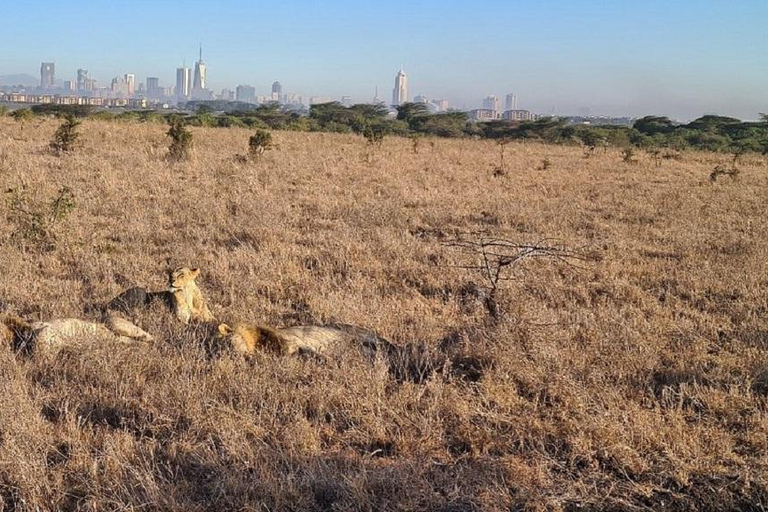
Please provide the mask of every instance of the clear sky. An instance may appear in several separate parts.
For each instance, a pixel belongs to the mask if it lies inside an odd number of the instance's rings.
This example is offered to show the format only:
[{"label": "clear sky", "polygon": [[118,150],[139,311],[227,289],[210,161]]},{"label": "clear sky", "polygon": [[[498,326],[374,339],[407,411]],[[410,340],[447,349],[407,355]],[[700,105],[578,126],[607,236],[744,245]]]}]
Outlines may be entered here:
[{"label": "clear sky", "polygon": [[337,99],[348,94],[357,102],[370,101],[377,85],[381,99],[390,100],[395,74],[402,64],[409,77],[410,95],[422,94],[432,99],[447,99],[458,108],[476,108],[488,94],[518,93],[520,107],[540,113],[630,115],[661,114],[684,120],[712,112],[751,120],[768,109],[768,0],[480,0],[466,1],[444,0],[276,0],[269,2],[222,0],[149,1],[143,0],[82,1],[40,0],[33,2],[4,2],[0,19],[0,75],[24,73],[39,76],[40,61],[55,61],[57,79],[74,79],[77,67],[87,68],[100,85],[107,85],[112,77],[132,71],[141,82],[147,76],[160,76],[161,85],[173,85],[175,68],[183,62],[193,64],[201,41],[210,85],[216,92],[242,84],[253,84],[261,95],[269,92],[272,81],[280,79],[285,91]]}]

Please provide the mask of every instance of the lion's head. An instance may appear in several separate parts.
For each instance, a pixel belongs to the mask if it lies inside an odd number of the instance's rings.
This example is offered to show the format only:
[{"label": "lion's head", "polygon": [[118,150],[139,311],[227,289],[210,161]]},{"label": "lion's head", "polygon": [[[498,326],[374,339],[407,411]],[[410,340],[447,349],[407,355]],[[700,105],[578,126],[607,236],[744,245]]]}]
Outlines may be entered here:
[{"label": "lion's head", "polygon": [[257,336],[246,327],[239,324],[235,324],[234,328],[226,323],[223,323],[218,325],[218,339],[225,345],[227,345],[240,354],[251,354],[254,350]]},{"label": "lion's head", "polygon": [[169,288],[171,292],[177,291],[182,289],[187,285],[194,282],[194,281],[200,272],[199,268],[191,269],[187,267],[180,267],[169,273]]}]

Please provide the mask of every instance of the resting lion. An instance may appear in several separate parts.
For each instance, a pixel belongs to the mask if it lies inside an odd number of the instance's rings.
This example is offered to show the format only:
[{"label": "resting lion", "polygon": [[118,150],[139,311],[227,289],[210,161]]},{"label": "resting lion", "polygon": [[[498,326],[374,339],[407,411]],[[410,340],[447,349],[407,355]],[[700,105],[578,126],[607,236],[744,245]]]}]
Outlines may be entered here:
[{"label": "resting lion", "polygon": [[32,330],[31,342],[35,348],[55,349],[67,345],[75,345],[95,339],[115,341],[128,343],[138,341],[152,341],[153,337],[148,333],[129,321],[113,315],[104,318],[104,322],[95,322],[72,318],[62,319],[56,319],[44,322],[36,322],[31,324]]},{"label": "resting lion", "polygon": [[172,302],[174,311],[178,319],[186,324],[193,320],[208,322],[213,322],[215,318],[210,311],[203,296],[201,291],[195,282],[196,277],[201,273],[198,268],[192,269],[185,267],[180,267],[169,274],[169,291],[172,295]]},{"label": "resting lion", "polygon": [[16,348],[29,347],[36,349],[56,349],[66,345],[76,345],[96,339],[103,340],[111,340],[123,342],[152,341],[152,336],[129,321],[113,315],[106,316],[103,322],[95,322],[72,318],[30,323],[18,317],[6,315],[2,319],[0,333],[3,337],[3,341],[10,343]]},{"label": "resting lion", "polygon": [[262,347],[269,351],[284,355],[291,355],[302,352],[306,352],[319,355],[325,355],[344,344],[351,343],[374,354],[381,348],[390,349],[390,343],[372,332],[359,327],[347,325],[315,326],[300,326],[276,329],[244,323],[235,323],[233,327],[223,322],[218,327],[219,337],[231,346],[233,350],[244,355],[253,355],[257,349]]}]

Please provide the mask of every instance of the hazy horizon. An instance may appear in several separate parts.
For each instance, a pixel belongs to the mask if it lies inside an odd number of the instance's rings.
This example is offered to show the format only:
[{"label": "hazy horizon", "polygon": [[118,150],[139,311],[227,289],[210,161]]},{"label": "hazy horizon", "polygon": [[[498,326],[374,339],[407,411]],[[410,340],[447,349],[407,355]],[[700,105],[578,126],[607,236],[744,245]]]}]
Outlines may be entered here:
[{"label": "hazy horizon", "polygon": [[191,68],[202,42],[210,89],[216,92],[242,84],[253,85],[259,94],[268,94],[272,82],[279,79],[286,92],[337,99],[346,94],[356,102],[369,102],[378,86],[380,99],[390,101],[395,74],[402,65],[409,77],[410,95],[449,100],[454,108],[478,108],[487,95],[518,94],[520,107],[542,114],[638,116],[657,113],[686,121],[710,112],[750,120],[767,110],[768,68],[764,63],[768,48],[768,3],[755,1],[663,2],[582,2],[577,6],[563,0],[536,2],[479,0],[471,3],[419,2],[290,1],[253,8],[228,0],[214,4],[195,1],[158,3],[120,0],[107,4],[80,2],[74,5],[46,0],[36,3],[33,17],[21,3],[6,6],[0,25],[0,75],[25,74],[39,76],[40,61],[56,62],[56,79],[74,79],[77,68],[86,68],[102,87],[114,77],[131,72],[143,83],[147,76],[158,76],[162,86],[174,85],[175,69],[185,61]]}]

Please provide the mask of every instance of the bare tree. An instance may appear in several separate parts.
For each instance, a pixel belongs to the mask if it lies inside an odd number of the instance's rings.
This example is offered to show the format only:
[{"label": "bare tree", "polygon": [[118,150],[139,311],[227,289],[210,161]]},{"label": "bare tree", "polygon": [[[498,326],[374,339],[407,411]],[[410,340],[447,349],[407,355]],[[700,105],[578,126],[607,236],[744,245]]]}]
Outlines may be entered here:
[{"label": "bare tree", "polygon": [[583,256],[574,251],[557,244],[551,239],[542,239],[534,243],[521,243],[483,233],[470,233],[445,242],[445,246],[459,250],[463,253],[471,255],[474,262],[466,265],[459,265],[459,267],[481,273],[487,283],[488,291],[484,299],[484,305],[491,318],[495,321],[501,320],[502,314],[497,299],[500,283],[514,278],[514,270],[525,260],[536,258],[547,258],[562,262],[570,266],[575,267],[573,260],[585,260]]}]

